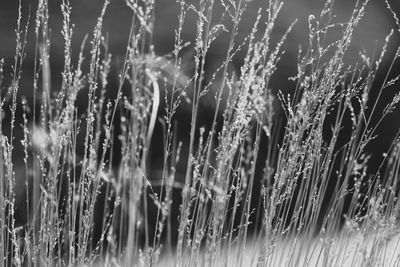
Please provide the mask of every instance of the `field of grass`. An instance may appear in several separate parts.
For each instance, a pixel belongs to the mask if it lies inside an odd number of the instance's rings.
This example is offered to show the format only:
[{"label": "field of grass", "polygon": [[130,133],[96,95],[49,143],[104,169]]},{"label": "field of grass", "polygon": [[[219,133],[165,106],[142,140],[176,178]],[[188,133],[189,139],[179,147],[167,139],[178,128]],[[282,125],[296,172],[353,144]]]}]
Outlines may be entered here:
[{"label": "field of grass", "polygon": [[[103,22],[111,0],[103,0],[94,29],[80,40],[80,51],[75,49],[74,21],[70,17],[75,8],[72,0],[59,1],[62,17],[50,17],[48,0],[39,0],[27,10],[20,0],[15,33],[15,55],[10,62],[0,58],[0,122],[0,266],[348,266],[400,266],[400,129],[396,129],[383,155],[375,155],[371,147],[381,136],[383,124],[396,119],[395,110],[400,99],[398,62],[400,55],[400,46],[396,42],[400,33],[399,19],[388,1],[385,6],[395,26],[383,40],[378,40],[373,51],[354,51],[353,39],[369,5],[368,1],[357,1],[347,20],[337,21],[334,1],[327,0],[319,12],[308,16],[307,45],[299,47],[297,62],[292,62],[297,74],[284,77],[280,62],[297,21],[291,22],[278,38],[275,32],[284,3],[278,0],[268,0],[257,12],[248,0],[228,0],[170,1],[180,9],[175,32],[174,49],[164,56],[154,51],[154,23],[158,22],[154,11],[159,0],[124,0],[131,15],[125,51],[118,56],[112,54],[108,46],[114,35],[103,31]],[[52,33],[49,21],[62,20],[63,51],[63,71],[57,74],[53,68]],[[276,76],[292,83],[292,88],[280,90],[271,89],[271,82]],[[191,43],[182,36],[188,21],[195,22]],[[209,66],[220,38],[226,46],[218,52],[221,61]],[[253,19],[246,33],[242,26],[244,17]],[[34,57],[32,69],[27,72],[24,59]],[[28,95],[21,85],[23,79],[31,81]],[[240,69],[233,68],[233,62],[241,62]],[[387,102],[387,92],[393,92]],[[61,75],[60,83],[55,77]]]}]

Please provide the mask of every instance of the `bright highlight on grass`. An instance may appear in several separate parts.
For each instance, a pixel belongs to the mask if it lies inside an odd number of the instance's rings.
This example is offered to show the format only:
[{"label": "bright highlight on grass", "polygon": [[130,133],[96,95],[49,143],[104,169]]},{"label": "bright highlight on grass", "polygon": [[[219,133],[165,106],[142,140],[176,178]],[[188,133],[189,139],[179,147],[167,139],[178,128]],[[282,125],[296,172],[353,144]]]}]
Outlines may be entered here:
[{"label": "bright highlight on grass", "polygon": [[[346,60],[354,32],[365,14],[368,1],[357,1],[349,20],[338,23],[334,17],[334,2],[328,0],[319,14],[310,15],[308,21],[309,46],[299,49],[296,76],[284,78],[293,81],[293,90],[288,93],[270,89],[271,77],[280,72],[279,63],[285,52],[285,44],[295,26],[295,20],[277,42],[272,36],[284,3],[278,0],[265,1],[265,7],[254,14],[254,25],[243,42],[237,38],[246,9],[253,1],[229,0],[170,1],[180,7],[173,51],[168,55],[156,55],[152,44],[156,0],[124,0],[132,13],[128,43],[118,68],[117,87],[110,88],[109,81],[116,58],[109,52],[108,41],[114,35],[103,32],[103,19],[111,0],[105,0],[94,29],[82,42],[78,58],[73,53],[74,22],[70,18],[75,6],[68,0],[62,0],[60,6],[63,16],[64,60],[61,83],[54,86],[51,64],[52,41],[47,0],[39,0],[37,6],[32,6],[31,19],[23,17],[21,1],[17,20],[15,56],[12,62],[0,61],[0,207],[0,256],[1,266],[359,266],[400,266],[400,181],[400,157],[399,128],[377,169],[371,172],[369,144],[378,138],[382,122],[393,114],[400,99],[400,92],[384,105],[382,95],[387,90],[397,90],[399,74],[395,67],[400,56],[400,46],[392,57],[387,49],[400,30],[398,19],[388,2],[387,7],[397,25],[379,45],[381,49],[370,55],[360,51],[360,61],[348,64]],[[31,89],[33,100],[20,96],[25,56],[35,57]],[[211,74],[206,64],[215,41],[229,37],[223,60]],[[151,153],[157,124],[163,127],[163,145],[158,149],[163,166],[155,172]],[[190,129],[184,140],[180,138],[178,113],[184,106],[190,106]],[[206,126],[200,124],[202,101],[212,99],[213,115]],[[182,37],[189,16],[196,17],[195,39],[190,43]],[[34,34],[35,55],[26,55],[28,36]],[[192,51],[193,76],[184,68],[188,50]],[[239,54],[244,56],[240,71],[232,71],[231,64]],[[21,224],[16,217],[16,210],[26,210],[26,220]],[[24,187],[24,201],[17,201],[17,191]],[[87,100],[84,109],[76,103],[83,97]],[[332,42],[326,41],[333,31],[337,39]],[[378,75],[384,75],[383,81],[376,82]]]}]

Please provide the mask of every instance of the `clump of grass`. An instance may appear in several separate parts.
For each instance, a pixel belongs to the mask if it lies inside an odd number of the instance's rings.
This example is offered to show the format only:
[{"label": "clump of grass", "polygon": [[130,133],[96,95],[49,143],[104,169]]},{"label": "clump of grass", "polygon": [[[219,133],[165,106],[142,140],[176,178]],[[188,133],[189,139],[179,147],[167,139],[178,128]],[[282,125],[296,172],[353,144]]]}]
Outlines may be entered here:
[{"label": "clump of grass", "polygon": [[[102,31],[103,19],[111,0],[105,0],[92,34],[83,40],[77,62],[73,62],[72,44],[71,2],[63,0],[60,6],[63,15],[64,65],[61,84],[56,90],[52,85],[48,0],[40,0],[34,14],[35,60],[33,75],[33,101],[18,97],[30,19],[24,27],[20,3],[16,34],[16,51],[9,85],[3,83],[4,60],[0,60],[0,121],[0,163],[0,205],[3,210],[0,219],[0,258],[4,266],[121,265],[125,266],[166,264],[169,259],[176,266],[218,265],[223,264],[273,266],[343,265],[348,263],[359,266],[374,265],[397,266],[400,256],[396,249],[399,231],[399,146],[397,133],[378,170],[373,173],[368,169],[370,157],[368,146],[377,136],[382,121],[392,114],[399,99],[398,93],[383,111],[378,122],[373,121],[383,91],[397,83],[398,74],[393,67],[400,54],[400,48],[392,59],[376,98],[368,99],[382,64],[387,58],[387,48],[395,31],[389,33],[377,58],[362,54],[363,63],[350,66],[344,60],[354,32],[363,16],[368,1],[358,1],[348,22],[339,24],[334,22],[333,1],[327,1],[319,16],[309,15],[309,47],[299,51],[294,91],[290,94],[270,90],[271,77],[279,71],[278,64],[284,53],[284,44],[296,22],[274,44],[271,37],[283,2],[270,0],[255,16],[254,25],[243,43],[236,40],[248,2],[202,0],[195,4],[177,0],[180,10],[174,48],[170,56],[155,55],[152,41],[155,1],[124,1],[132,14],[130,33],[124,58],[119,70],[117,89],[108,87],[113,58],[108,49],[108,40]],[[150,177],[151,161],[149,156],[157,120],[162,120],[163,130],[162,167],[159,178]],[[206,61],[215,41],[226,33],[230,36],[224,59],[212,74],[206,68]],[[176,114],[183,104],[191,104],[191,125],[186,144],[177,138]],[[17,144],[22,146],[26,204],[16,203],[15,194],[17,167]],[[214,115],[209,127],[199,125],[200,105],[206,95],[215,95]],[[183,39],[182,32],[188,15],[197,17],[195,41],[192,45]],[[183,68],[184,50],[191,46],[194,51],[194,76],[188,76]],[[173,191],[181,187],[182,200],[178,218],[172,217]],[[27,222],[21,226],[16,225],[15,210],[19,205],[27,205]],[[246,55],[239,73],[231,71],[230,64],[240,51]],[[183,180],[178,179],[178,164],[184,157],[188,157]],[[77,107],[77,100],[83,93],[88,96],[84,112]],[[343,33],[335,42],[325,43],[332,30]],[[116,98],[110,100],[106,90],[116,90]],[[5,120],[10,122],[9,133],[2,129]],[[150,206],[156,207],[155,218],[149,216]],[[21,130],[23,138],[18,139],[14,133]],[[397,23],[397,16],[387,4]],[[259,175],[260,164],[265,170]],[[21,119],[21,129],[15,125]],[[256,233],[249,233],[253,225]]]}]

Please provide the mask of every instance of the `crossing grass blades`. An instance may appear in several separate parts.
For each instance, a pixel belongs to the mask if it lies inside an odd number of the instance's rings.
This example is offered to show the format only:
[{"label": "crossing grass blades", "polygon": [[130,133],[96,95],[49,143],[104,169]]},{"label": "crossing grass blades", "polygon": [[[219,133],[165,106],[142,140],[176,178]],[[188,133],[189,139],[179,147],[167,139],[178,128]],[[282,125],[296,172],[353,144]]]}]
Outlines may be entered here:
[{"label": "crossing grass blades", "polygon": [[[285,41],[290,35],[294,22],[276,43],[271,37],[283,4],[279,1],[266,1],[265,8],[254,14],[254,25],[244,42],[236,41],[242,17],[251,1],[237,0],[201,0],[192,4],[183,0],[175,1],[180,8],[175,38],[175,49],[168,55],[155,55],[152,42],[155,1],[124,0],[132,13],[131,30],[122,62],[118,67],[118,87],[109,88],[108,79],[114,56],[110,54],[102,23],[110,0],[105,0],[94,29],[82,43],[78,58],[72,54],[73,23],[71,16],[74,6],[67,0],[59,4],[63,14],[64,64],[61,83],[56,87],[52,84],[48,0],[39,0],[30,12],[33,20],[22,16],[21,1],[16,31],[16,50],[13,62],[0,61],[0,121],[0,207],[0,258],[2,266],[152,266],[156,265],[195,266],[257,266],[398,266],[400,262],[399,233],[400,219],[399,185],[400,147],[398,132],[375,172],[368,168],[372,154],[367,148],[378,136],[381,123],[394,112],[400,97],[399,92],[380,110],[381,92],[394,89],[399,76],[394,67],[400,55],[400,49],[392,56],[388,56],[388,47],[400,28],[396,14],[387,6],[398,26],[380,44],[381,50],[372,55],[360,54],[361,64],[346,65],[345,59],[353,34],[364,15],[367,1],[358,1],[348,21],[334,24],[334,2],[327,1],[319,15],[309,15],[309,46],[299,51],[296,77],[289,77],[295,86],[289,94],[270,89],[271,76],[280,72],[278,61],[284,56]],[[205,61],[216,39],[230,36],[225,59],[211,77],[222,77],[205,82],[206,66]],[[150,154],[156,123],[163,123],[162,167],[157,178],[149,176],[151,166]],[[33,101],[19,95],[25,56],[35,56],[32,81]],[[181,106],[190,104],[191,127],[186,140],[178,140],[175,117]],[[205,95],[213,95],[215,113],[207,128],[199,124],[199,106]],[[190,45],[181,35],[188,16],[196,16],[196,37]],[[183,62],[184,50],[193,48],[194,76],[187,75]],[[234,73],[229,66],[239,52],[245,55],[240,72]],[[26,55],[27,37],[34,33],[36,55]],[[27,207],[26,223],[19,224],[15,214],[23,206]],[[14,190],[25,186],[25,201],[18,203]],[[339,28],[341,33],[333,43],[325,43],[326,36]],[[88,95],[84,110],[77,107],[77,97]],[[223,15],[212,12],[216,5],[223,6]],[[176,166],[186,157],[187,163],[183,171]],[[377,85],[375,76],[383,74],[385,78]],[[15,182],[22,172],[24,185]],[[116,98],[108,97],[108,90],[114,90]],[[379,92],[377,97],[370,98],[372,89]],[[16,164],[17,157],[23,158],[23,164]],[[173,196],[178,189],[180,202]],[[19,146],[24,155],[16,154]],[[150,206],[155,216],[149,216]],[[389,60],[389,67],[381,67]]]}]

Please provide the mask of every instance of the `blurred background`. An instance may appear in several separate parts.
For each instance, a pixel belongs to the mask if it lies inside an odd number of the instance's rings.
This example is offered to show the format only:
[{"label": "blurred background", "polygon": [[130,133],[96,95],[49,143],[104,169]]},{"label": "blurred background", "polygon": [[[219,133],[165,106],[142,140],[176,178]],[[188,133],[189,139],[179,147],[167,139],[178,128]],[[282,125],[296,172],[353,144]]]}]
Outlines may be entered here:
[{"label": "blurred background", "polygon": [[[272,40],[277,41],[296,18],[298,20],[285,45],[286,54],[281,63],[280,74],[272,86],[284,88],[286,83],[279,76],[288,76],[287,72],[294,73],[299,45],[306,47],[308,40],[308,16],[313,13],[317,18],[325,2],[321,0],[286,0],[273,33]],[[380,48],[385,37],[395,25],[394,19],[386,7],[386,2],[382,1],[369,1],[365,16],[356,31],[353,39],[348,62],[359,61],[358,51],[365,50],[367,55],[372,54],[375,48]],[[104,22],[103,33],[109,37],[110,51],[116,57],[123,56],[126,48],[132,13],[123,0],[112,0],[106,13]],[[159,55],[165,55],[172,52],[173,48],[175,30],[178,24],[179,5],[173,0],[156,0],[155,10],[154,41],[155,52]],[[97,0],[71,0],[72,12],[72,21],[74,25],[73,46],[76,59],[82,40],[86,34],[91,35],[102,7],[103,1]],[[0,57],[5,59],[11,65],[15,49],[15,32],[18,8],[18,1],[8,0],[2,0],[0,4],[0,34],[1,38]],[[49,2],[51,37],[52,74],[56,86],[63,66],[63,39],[61,34],[62,20],[62,15],[60,7],[61,0]],[[22,1],[23,23],[27,18],[27,14],[31,13],[30,25],[31,29],[28,39],[27,54],[25,65],[26,72],[25,77],[30,78],[29,69],[31,69],[34,46],[33,38],[34,14],[37,5],[37,1]],[[246,37],[254,23],[258,8],[266,6],[268,1],[262,0],[253,0],[248,3],[247,10],[243,16],[238,39],[238,44]],[[337,22],[346,22],[349,18],[355,4],[356,0],[335,0],[335,14]],[[211,72],[214,64],[224,56],[224,50],[226,49],[229,36],[226,32],[222,38],[218,38],[211,50],[208,64]],[[193,41],[196,33],[196,15],[192,12],[187,15],[182,37],[187,41]],[[395,12],[400,12],[400,3],[395,0],[388,0]],[[239,69],[243,53],[235,59],[234,67]],[[223,10],[216,0],[216,15]],[[31,90],[27,89],[22,93],[29,96]],[[188,4],[195,4],[198,0],[188,0]],[[396,40],[392,40],[393,47],[400,37],[396,36]],[[339,36],[332,34],[332,39]]]},{"label": "blurred background", "polygon": [[[295,76],[297,69],[297,61],[299,46],[306,48],[308,41],[308,16],[313,13],[317,18],[324,4],[324,0],[286,0],[271,38],[273,44],[278,41],[292,22],[298,20],[284,45],[285,54],[278,65],[278,69],[269,86],[275,92],[281,91],[291,93],[295,85],[288,77]],[[370,1],[363,19],[356,31],[346,58],[348,65],[361,61],[359,50],[372,57],[376,48],[379,54],[385,38],[393,28],[396,29],[395,21],[383,0]],[[113,55],[112,69],[108,87],[110,97],[116,94],[117,86],[117,73],[127,45],[132,13],[123,0],[112,0],[105,15],[103,32],[108,38],[110,51]],[[154,50],[157,55],[168,55],[173,51],[175,30],[178,24],[179,5],[173,0],[155,0]],[[0,0],[0,59],[4,58],[6,64],[4,73],[5,77],[2,90],[2,96],[10,84],[10,72],[15,50],[15,32],[18,10],[18,0]],[[71,0],[72,12],[72,21],[74,25],[73,46],[73,64],[76,64],[80,46],[86,34],[91,36],[104,1],[96,0]],[[62,22],[62,15],[60,7],[61,0],[50,0],[49,5],[51,37],[51,58],[52,92],[61,88],[61,74],[63,70],[63,38],[61,34]],[[33,94],[32,90],[34,62],[34,23],[37,1],[26,1],[22,0],[23,24],[31,12],[30,29],[28,34],[27,53],[24,62],[20,93],[28,99],[28,103],[32,104]],[[374,153],[371,163],[371,168],[377,168],[381,154],[387,149],[394,135],[400,126],[400,113],[397,112],[382,124],[380,137],[371,144],[370,148]],[[206,79],[209,79],[225,57],[229,35],[224,33],[213,45],[206,61]],[[248,8],[243,16],[237,42],[242,42],[252,28],[258,9],[267,4],[267,0],[248,1]],[[346,22],[350,17],[356,0],[335,0],[335,21]],[[385,76],[391,60],[400,42],[400,33],[396,31],[389,45],[389,51],[376,83],[376,88],[380,87],[380,82]],[[190,115],[189,109],[183,108],[177,115],[180,139],[185,143],[189,137]],[[214,112],[213,93],[202,102],[199,125],[210,123],[211,116]],[[193,41],[196,33],[196,15],[188,13],[183,31],[184,41]],[[191,75],[192,55],[193,44],[187,48],[184,65],[188,66],[186,72]],[[244,56],[243,52],[237,55],[231,65],[231,71],[239,72]],[[399,88],[391,88],[383,94],[382,109]],[[163,137],[155,135],[153,142],[153,151],[160,151]],[[15,163],[22,164],[22,147],[16,143]],[[153,153],[154,166],[151,175],[157,176],[160,159]],[[395,12],[400,15],[400,0],[388,0]],[[9,132],[9,117],[3,120],[4,133]],[[184,174],[185,159],[181,164],[178,176]],[[338,38],[339,32],[333,31],[328,40]],[[23,187],[18,187],[17,199],[24,194]],[[216,12],[222,12],[222,6],[216,1]],[[158,125],[155,132],[160,135],[162,127]],[[16,175],[23,185],[25,177]],[[376,97],[377,90],[372,90],[371,98]],[[190,0],[186,2],[194,4],[199,0]],[[17,132],[17,140],[21,136],[22,132]],[[86,101],[82,101],[78,105],[85,105]],[[396,67],[400,67],[397,62]]]}]

